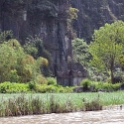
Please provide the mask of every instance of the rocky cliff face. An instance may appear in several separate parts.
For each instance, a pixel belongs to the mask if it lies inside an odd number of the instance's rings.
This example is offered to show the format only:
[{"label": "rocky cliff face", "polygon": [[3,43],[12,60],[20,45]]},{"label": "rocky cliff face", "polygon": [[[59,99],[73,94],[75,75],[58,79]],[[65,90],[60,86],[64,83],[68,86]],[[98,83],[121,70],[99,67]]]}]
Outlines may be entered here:
[{"label": "rocky cliff face", "polygon": [[78,18],[73,24],[75,31],[76,29],[77,35],[80,39],[81,38],[83,37],[88,43],[91,39],[94,29],[97,29],[102,26],[106,23],[110,23],[114,22],[114,21],[119,19],[120,20],[124,20],[124,0],[91,0],[72,0],[71,2],[73,7],[77,8],[79,10],[78,17]]},{"label": "rocky cliff face", "polygon": [[[58,75],[65,77],[69,76],[70,72],[72,72],[73,67],[72,66],[71,39],[72,40],[71,34],[69,28],[68,30],[67,19],[66,10],[67,10],[70,4],[75,8],[79,9],[77,20],[73,21],[73,25],[72,26],[76,32],[78,38],[83,38],[88,42],[92,41],[91,40],[94,29],[97,29],[102,26],[106,23],[111,23],[114,21],[119,19],[124,20],[124,0],[71,0],[69,4],[67,0],[32,0],[32,1],[27,7],[26,5],[27,13],[27,20],[24,20],[21,14],[17,16],[16,11],[11,11],[14,12],[12,17],[8,16],[6,12],[7,12],[7,7],[4,12],[4,10],[6,3],[2,0],[1,4],[0,2],[1,10],[0,27],[1,30],[13,30],[14,34],[20,41],[23,44],[25,38],[29,35],[36,35],[36,34],[42,38],[44,42],[45,47],[48,49],[51,54],[52,58],[51,64],[50,66],[52,71],[55,76]],[[11,4],[11,0],[10,3],[8,4]],[[23,9],[23,5],[22,8],[20,9]]]}]

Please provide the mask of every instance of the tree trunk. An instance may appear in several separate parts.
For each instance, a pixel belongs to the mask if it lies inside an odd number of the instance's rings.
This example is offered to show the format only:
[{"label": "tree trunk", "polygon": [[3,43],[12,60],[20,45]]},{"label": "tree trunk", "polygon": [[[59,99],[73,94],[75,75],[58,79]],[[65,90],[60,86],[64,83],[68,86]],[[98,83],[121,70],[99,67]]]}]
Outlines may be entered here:
[{"label": "tree trunk", "polygon": [[114,59],[112,59],[111,64],[110,71],[111,75],[110,73],[111,78],[111,82],[113,85],[114,81],[114,76],[113,72],[114,64]]},{"label": "tree trunk", "polygon": [[111,69],[111,81],[112,85],[114,82],[114,78],[113,69]]}]

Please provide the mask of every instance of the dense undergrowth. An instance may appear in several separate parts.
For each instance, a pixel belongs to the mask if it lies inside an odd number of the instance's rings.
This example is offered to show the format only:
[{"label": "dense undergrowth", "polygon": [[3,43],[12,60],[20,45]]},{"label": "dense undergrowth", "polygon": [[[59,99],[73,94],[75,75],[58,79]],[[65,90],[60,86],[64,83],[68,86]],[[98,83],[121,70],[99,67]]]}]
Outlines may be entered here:
[{"label": "dense undergrowth", "polygon": [[[78,87],[79,86],[74,86],[68,87],[70,86],[64,86],[57,84],[57,82],[55,78],[49,77],[47,79],[47,83],[45,84],[40,84],[36,82],[22,83],[10,82],[6,82],[0,83],[0,93],[27,93],[31,92],[36,93],[71,93],[76,91],[74,89]],[[94,82],[87,79],[82,81],[79,87],[81,86],[82,87],[82,91],[80,92],[87,92],[85,91],[92,92],[96,92],[100,91],[105,92],[111,92],[120,90],[121,84],[122,83],[110,84],[112,83],[102,82]]]},{"label": "dense undergrowth", "polygon": [[96,82],[86,79],[82,81],[80,85],[83,86],[84,91],[90,91],[95,92],[100,91],[107,92],[118,91],[120,88],[122,83],[116,83],[114,84],[106,82]]},{"label": "dense undergrowth", "polygon": [[4,82],[5,83],[1,83],[0,86],[0,93],[28,93],[32,92],[39,93],[62,93],[73,92],[73,87],[67,87],[69,86],[64,87],[56,84],[56,85],[49,84],[51,85],[43,84],[27,83],[28,84],[24,83],[18,83]]}]

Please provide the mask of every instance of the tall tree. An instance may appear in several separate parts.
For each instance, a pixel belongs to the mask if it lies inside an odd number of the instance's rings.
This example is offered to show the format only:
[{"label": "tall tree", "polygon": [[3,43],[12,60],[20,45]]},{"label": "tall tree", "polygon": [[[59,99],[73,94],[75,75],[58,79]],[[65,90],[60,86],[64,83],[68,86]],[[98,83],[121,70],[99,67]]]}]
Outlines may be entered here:
[{"label": "tall tree", "polygon": [[105,24],[105,26],[100,28],[99,30],[95,30],[93,37],[93,42],[91,42],[90,47],[90,52],[92,56],[92,58],[91,63],[99,69],[109,72],[110,72],[111,82],[114,83],[114,70],[117,64],[119,64],[119,58],[121,54],[122,56],[124,44],[124,22],[120,21],[117,21],[111,24]]}]

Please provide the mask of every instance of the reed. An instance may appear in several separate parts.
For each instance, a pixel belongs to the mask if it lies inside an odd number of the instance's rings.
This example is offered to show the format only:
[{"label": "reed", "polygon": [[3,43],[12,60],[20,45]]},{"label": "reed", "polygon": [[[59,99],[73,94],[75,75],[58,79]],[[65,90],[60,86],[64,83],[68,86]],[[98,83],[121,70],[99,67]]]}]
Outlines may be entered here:
[{"label": "reed", "polygon": [[11,116],[16,116],[29,115],[38,114],[57,113],[80,111],[85,110],[87,111],[92,110],[92,111],[97,110],[101,110],[102,108],[102,106],[115,105],[124,104],[124,91],[119,91],[117,92],[109,92],[89,93],[53,93],[35,94],[37,93],[31,94],[8,94],[0,94],[0,117]]}]

